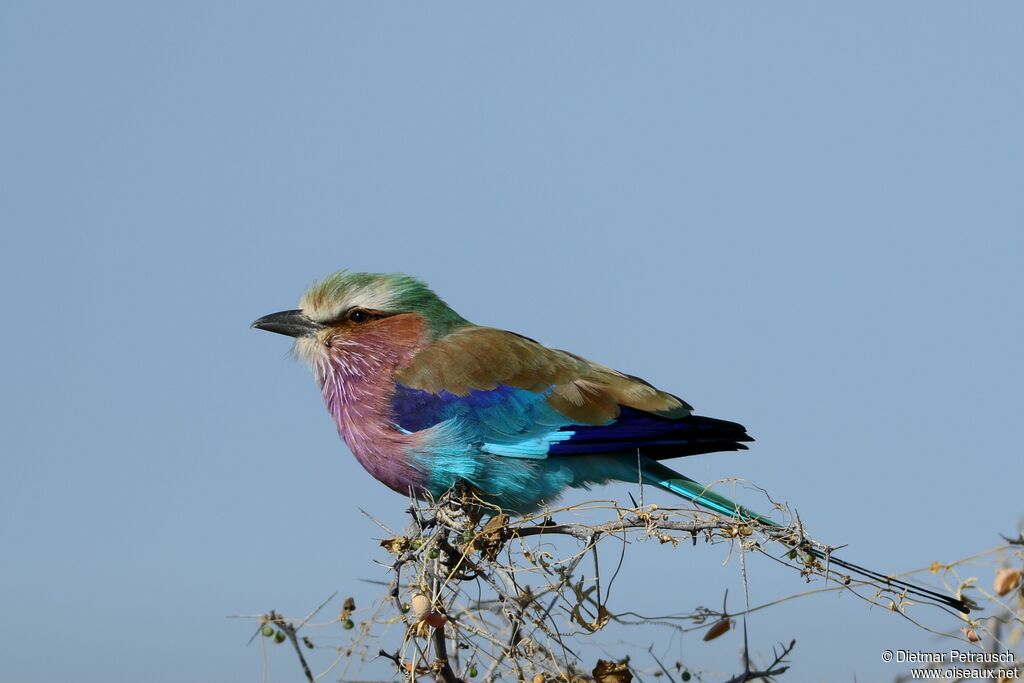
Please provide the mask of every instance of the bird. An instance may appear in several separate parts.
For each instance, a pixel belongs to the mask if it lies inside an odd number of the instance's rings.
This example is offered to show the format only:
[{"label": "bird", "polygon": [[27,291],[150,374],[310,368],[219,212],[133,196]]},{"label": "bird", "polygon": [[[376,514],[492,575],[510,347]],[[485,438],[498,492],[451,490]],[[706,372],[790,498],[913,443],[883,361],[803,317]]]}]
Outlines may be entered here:
[{"label": "bird", "polygon": [[[309,365],[339,434],[363,469],[398,494],[437,499],[455,486],[468,486],[481,498],[507,514],[525,515],[552,503],[566,488],[588,488],[614,481],[637,482],[663,490],[723,515],[780,529],[781,525],[732,501],[666,465],[663,460],[706,453],[745,450],[753,439],[741,423],[697,415],[686,401],[643,380],[566,351],[550,348],[522,334],[474,324],[460,315],[422,281],[406,274],[339,271],[312,284],[301,297],[299,307],[255,319],[251,327],[294,338],[293,353]],[[967,602],[843,561],[800,540],[801,551],[917,597],[969,612]]]}]

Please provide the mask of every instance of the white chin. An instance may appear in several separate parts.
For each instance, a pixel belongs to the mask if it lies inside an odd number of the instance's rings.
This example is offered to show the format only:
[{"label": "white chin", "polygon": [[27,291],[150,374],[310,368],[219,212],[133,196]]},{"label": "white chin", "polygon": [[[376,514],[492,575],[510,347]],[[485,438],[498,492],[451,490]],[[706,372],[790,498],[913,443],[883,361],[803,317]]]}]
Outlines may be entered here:
[{"label": "white chin", "polygon": [[295,340],[293,351],[294,355],[311,366],[315,366],[317,362],[325,359],[327,350],[323,343],[316,337],[300,337]]}]

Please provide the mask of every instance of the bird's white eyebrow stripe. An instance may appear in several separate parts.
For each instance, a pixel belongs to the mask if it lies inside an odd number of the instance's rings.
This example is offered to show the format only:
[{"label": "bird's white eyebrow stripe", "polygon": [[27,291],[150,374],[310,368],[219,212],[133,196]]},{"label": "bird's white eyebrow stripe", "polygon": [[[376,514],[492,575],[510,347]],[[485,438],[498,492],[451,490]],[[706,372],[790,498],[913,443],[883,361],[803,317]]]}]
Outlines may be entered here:
[{"label": "bird's white eyebrow stripe", "polygon": [[373,311],[385,311],[393,304],[394,295],[390,287],[380,283],[376,283],[366,287],[361,287],[353,291],[346,291],[342,299],[336,302],[328,308],[321,309],[315,306],[310,306],[306,313],[311,318],[319,322],[325,322],[339,319],[342,314],[353,308],[362,308]]}]

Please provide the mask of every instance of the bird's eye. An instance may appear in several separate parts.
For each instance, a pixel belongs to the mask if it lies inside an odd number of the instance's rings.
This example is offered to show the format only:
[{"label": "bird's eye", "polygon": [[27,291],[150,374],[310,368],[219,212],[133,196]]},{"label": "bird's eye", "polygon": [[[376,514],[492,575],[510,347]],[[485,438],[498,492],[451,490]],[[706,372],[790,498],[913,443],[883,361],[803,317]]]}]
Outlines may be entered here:
[{"label": "bird's eye", "polygon": [[352,309],[348,314],[348,319],[353,322],[358,323],[363,323],[367,321],[371,318],[370,314],[366,311],[361,309]]}]

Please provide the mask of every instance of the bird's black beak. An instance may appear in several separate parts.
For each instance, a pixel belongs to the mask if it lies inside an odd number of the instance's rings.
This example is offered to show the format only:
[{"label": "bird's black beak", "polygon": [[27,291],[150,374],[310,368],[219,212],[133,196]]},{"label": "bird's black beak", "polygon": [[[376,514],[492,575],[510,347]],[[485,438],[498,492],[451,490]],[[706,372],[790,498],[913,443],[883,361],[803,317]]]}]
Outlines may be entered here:
[{"label": "bird's black beak", "polygon": [[295,309],[274,313],[257,319],[251,324],[252,328],[260,329],[292,337],[312,336],[325,327],[305,316],[301,310]]}]

